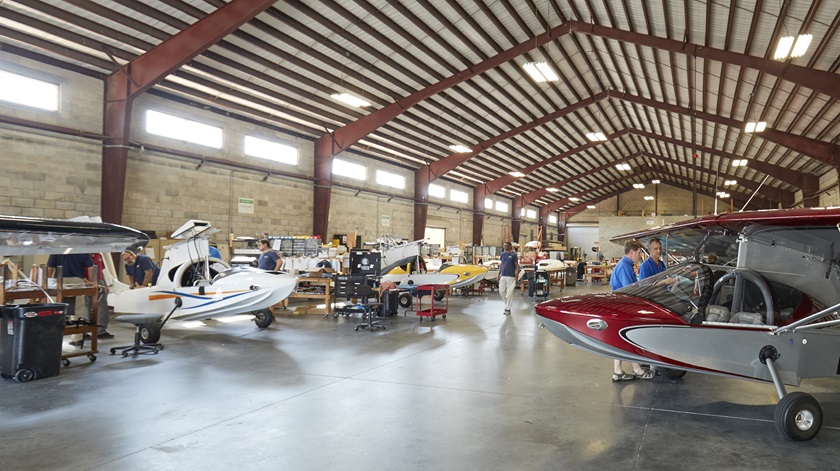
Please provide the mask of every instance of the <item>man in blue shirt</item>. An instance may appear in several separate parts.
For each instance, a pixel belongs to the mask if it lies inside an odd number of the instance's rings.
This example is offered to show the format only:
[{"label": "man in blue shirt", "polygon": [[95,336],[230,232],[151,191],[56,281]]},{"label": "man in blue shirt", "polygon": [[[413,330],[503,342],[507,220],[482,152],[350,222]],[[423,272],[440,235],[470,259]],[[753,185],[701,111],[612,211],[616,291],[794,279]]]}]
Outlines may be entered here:
[{"label": "man in blue shirt", "polygon": [[504,315],[510,315],[513,296],[516,285],[516,278],[518,274],[518,258],[516,254],[513,250],[511,242],[504,242],[504,250],[500,257],[499,288],[500,294],[505,302],[505,306]]},{"label": "man in blue shirt", "polygon": [[130,281],[130,289],[153,285],[156,281],[158,269],[155,263],[150,257],[141,254],[137,254],[130,250],[123,251],[122,257],[125,264],[125,269]]},{"label": "man in blue shirt", "polygon": [[[637,278],[634,269],[634,265],[640,261],[643,247],[641,243],[635,240],[629,240],[624,245],[624,256],[618,263],[614,269],[610,281],[613,291],[636,282]],[[652,379],[656,376],[654,370],[643,370],[640,364],[633,362],[632,365],[634,374],[623,373],[621,360],[614,360],[614,371],[612,378],[613,382],[632,380],[637,378],[646,379]]]},{"label": "man in blue shirt", "polygon": [[282,260],[276,251],[272,250],[269,241],[266,239],[261,239],[258,243],[258,248],[262,253],[259,258],[258,265],[259,269],[275,271],[279,271],[282,265]]},{"label": "man in blue shirt", "polygon": [[662,246],[660,241],[658,238],[654,238],[649,241],[648,247],[649,253],[649,258],[641,264],[639,272],[639,278],[644,279],[651,276],[666,270],[666,264],[661,260],[662,250]]}]

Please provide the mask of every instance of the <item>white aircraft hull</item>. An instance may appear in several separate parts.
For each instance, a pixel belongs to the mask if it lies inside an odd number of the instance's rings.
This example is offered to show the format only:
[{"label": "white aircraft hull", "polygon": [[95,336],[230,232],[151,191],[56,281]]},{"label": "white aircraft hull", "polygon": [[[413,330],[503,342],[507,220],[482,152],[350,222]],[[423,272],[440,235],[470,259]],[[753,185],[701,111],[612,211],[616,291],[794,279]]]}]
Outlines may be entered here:
[{"label": "white aircraft hull", "polygon": [[170,318],[183,321],[199,319],[206,319],[252,312],[271,307],[281,302],[292,294],[297,284],[297,278],[283,273],[248,269],[224,271],[211,285],[191,287],[153,287],[122,291],[109,295],[109,303],[117,314],[132,313],[156,313],[165,316],[175,307],[175,298],[181,298],[182,306],[175,310]]},{"label": "white aircraft hull", "polygon": [[448,285],[458,278],[458,274],[447,274],[428,273],[424,274],[389,274],[381,277],[382,281],[391,281],[398,285],[417,285],[415,286],[434,284],[441,284]]},{"label": "white aircraft hull", "polygon": [[558,271],[562,271],[566,269],[566,265],[563,261],[551,259],[545,259],[538,261],[536,269],[539,270],[543,270],[551,272]]},{"label": "white aircraft hull", "polygon": [[[158,314],[165,316],[172,312],[170,319],[185,321],[199,319],[207,319],[253,312],[269,308],[289,297],[297,286],[297,277],[283,273],[249,268],[230,269],[223,261],[208,256],[208,243],[207,239],[197,238],[178,242],[168,247],[155,286],[131,288],[105,273],[111,290],[107,300],[117,314]],[[109,260],[106,259],[107,271],[114,272]],[[176,298],[180,300],[181,306],[174,310]]]}]

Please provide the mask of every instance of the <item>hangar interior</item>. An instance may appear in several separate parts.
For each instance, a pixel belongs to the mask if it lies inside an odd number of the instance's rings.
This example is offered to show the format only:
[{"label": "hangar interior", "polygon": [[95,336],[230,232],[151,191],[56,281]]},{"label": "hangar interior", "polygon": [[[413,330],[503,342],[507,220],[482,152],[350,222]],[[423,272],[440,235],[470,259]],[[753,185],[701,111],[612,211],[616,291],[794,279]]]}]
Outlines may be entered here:
[{"label": "hangar interior", "polygon": [[[439,233],[442,247],[486,246],[541,241],[594,258],[618,259],[624,253],[611,237],[708,214],[747,210],[824,207],[838,204],[840,4],[823,0],[764,2],[646,2],[559,0],[290,1],[257,0],[0,1],[0,215],[62,219],[87,215],[165,237],[188,220],[207,220],[220,229],[211,239],[230,261],[240,236],[316,236],[326,244],[339,234],[366,242],[389,234],[412,242]],[[477,296],[450,296],[449,317],[426,323],[402,314],[385,320],[385,331],[356,332],[356,320],[276,309],[274,326],[258,330],[250,319],[210,320],[197,327],[166,325],[159,355],[128,358],[106,355],[107,348],[132,342],[133,326],[112,322],[96,362],[74,361],[55,377],[29,382],[0,381],[5,413],[0,430],[10,469],[127,469],[246,466],[250,469],[472,468],[585,469],[831,468],[838,455],[830,441],[839,433],[837,380],[804,382],[826,413],[820,437],[806,444],[787,442],[774,433],[772,386],[703,375],[612,384],[608,360],[576,349],[538,329],[532,296],[517,294],[509,317],[496,291]],[[550,297],[609,291],[609,284],[590,280],[553,290]]]}]

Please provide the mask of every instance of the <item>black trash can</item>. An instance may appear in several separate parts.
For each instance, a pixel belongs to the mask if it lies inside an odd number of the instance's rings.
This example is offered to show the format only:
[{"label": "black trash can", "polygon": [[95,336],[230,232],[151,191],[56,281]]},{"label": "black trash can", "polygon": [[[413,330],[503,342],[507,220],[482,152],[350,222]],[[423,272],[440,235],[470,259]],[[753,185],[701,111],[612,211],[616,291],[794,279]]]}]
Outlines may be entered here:
[{"label": "black trash can", "polygon": [[391,316],[398,315],[399,303],[399,297],[402,292],[401,290],[387,290],[382,297],[382,316]]},{"label": "black trash can", "polygon": [[19,382],[55,376],[60,372],[63,336],[67,304],[63,303],[45,304],[13,305],[0,307],[2,315],[2,332],[0,332],[0,376],[7,379],[12,378]]}]

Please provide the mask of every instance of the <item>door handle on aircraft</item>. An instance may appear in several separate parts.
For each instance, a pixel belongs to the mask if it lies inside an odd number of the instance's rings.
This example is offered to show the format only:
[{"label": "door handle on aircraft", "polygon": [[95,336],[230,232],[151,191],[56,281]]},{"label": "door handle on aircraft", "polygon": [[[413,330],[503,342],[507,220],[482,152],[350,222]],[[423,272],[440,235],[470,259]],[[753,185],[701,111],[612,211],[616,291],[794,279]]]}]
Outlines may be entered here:
[{"label": "door handle on aircraft", "polygon": [[587,327],[593,330],[598,331],[602,331],[606,329],[609,325],[605,321],[601,319],[595,318],[596,319],[591,319],[586,322]]}]

